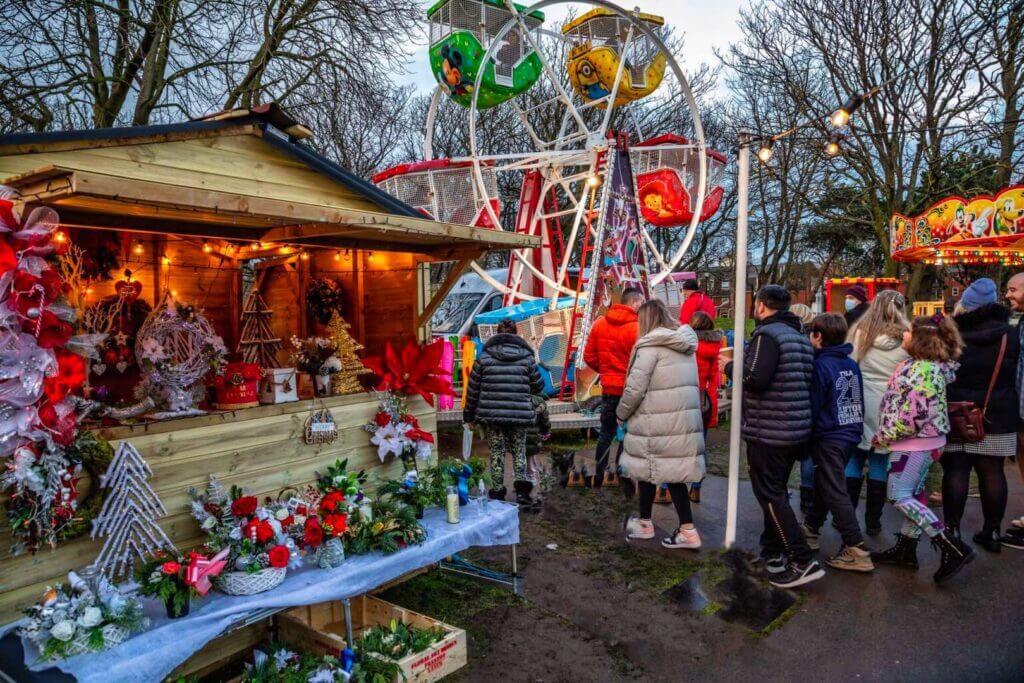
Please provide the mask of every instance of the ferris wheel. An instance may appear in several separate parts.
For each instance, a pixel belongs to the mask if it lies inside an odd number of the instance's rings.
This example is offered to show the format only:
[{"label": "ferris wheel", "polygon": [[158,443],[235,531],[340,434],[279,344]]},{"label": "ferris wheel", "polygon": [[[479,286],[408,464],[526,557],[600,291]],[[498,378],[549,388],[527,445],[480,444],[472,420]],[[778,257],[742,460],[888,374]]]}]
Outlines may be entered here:
[{"label": "ferris wheel", "polygon": [[[480,264],[472,264],[479,276],[505,295],[505,305],[537,300],[549,300],[551,311],[569,296],[574,308],[584,306],[581,327],[568,336],[584,341],[595,310],[608,300],[608,285],[657,287],[678,267],[696,234],[699,224],[717,211],[724,192],[721,182],[726,157],[707,148],[696,101],[683,71],[663,39],[663,18],[601,0],[542,0],[526,8],[507,0],[440,0],[428,10],[431,67],[438,82],[427,114],[423,161],[387,169],[373,181],[433,218],[541,237],[541,248],[513,250],[504,283],[489,275]],[[464,109],[469,154],[452,158],[433,158],[439,114],[445,106]],[[643,99],[674,109],[666,119],[679,128],[646,137],[636,110]],[[567,16],[570,9],[577,14],[558,27],[545,24],[545,11]],[[503,207],[500,188],[518,188],[519,200],[513,207]],[[660,240],[657,231],[684,228],[682,239]]]}]

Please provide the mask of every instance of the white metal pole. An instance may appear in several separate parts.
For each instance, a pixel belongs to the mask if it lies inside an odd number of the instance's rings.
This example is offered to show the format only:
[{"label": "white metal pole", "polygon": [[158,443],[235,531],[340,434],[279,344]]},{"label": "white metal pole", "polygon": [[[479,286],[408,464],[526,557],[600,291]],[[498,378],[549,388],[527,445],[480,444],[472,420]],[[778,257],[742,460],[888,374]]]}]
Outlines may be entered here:
[{"label": "white metal pole", "polygon": [[743,356],[746,312],[748,210],[750,149],[751,137],[748,132],[740,132],[739,137],[737,191],[738,195],[736,229],[734,327],[732,385],[732,397],[730,409],[730,430],[726,528],[724,545],[727,549],[735,543],[737,522],[741,437]]}]

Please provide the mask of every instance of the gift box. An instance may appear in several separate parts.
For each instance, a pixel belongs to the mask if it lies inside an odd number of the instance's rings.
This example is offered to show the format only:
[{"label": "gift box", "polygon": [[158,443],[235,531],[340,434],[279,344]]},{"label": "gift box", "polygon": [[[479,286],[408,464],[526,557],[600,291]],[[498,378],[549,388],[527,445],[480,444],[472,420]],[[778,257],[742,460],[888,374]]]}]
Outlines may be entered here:
[{"label": "gift box", "polygon": [[259,399],[262,404],[273,404],[297,401],[299,397],[298,390],[299,377],[297,371],[293,368],[270,368],[264,370]]},{"label": "gift box", "polygon": [[222,374],[215,378],[214,385],[216,396],[215,407],[222,410],[229,410],[259,406],[259,385],[262,374],[258,365],[249,363],[234,362],[226,365]]}]

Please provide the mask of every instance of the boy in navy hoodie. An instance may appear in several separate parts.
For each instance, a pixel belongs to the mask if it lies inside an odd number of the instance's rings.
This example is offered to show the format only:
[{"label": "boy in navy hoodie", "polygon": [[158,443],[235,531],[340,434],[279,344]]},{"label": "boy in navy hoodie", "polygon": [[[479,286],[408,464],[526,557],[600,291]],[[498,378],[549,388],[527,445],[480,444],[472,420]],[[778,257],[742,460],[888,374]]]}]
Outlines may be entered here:
[{"label": "boy in navy hoodie", "polygon": [[813,420],[813,434],[810,442],[811,456],[815,466],[814,500],[804,520],[804,533],[812,548],[818,547],[818,531],[830,511],[843,540],[843,546],[838,554],[825,562],[833,568],[870,573],[874,569],[869,552],[863,547],[863,539],[845,483],[845,469],[853,448],[860,440],[863,428],[863,399],[861,374],[857,363],[851,359],[852,345],[846,342],[847,325],[842,315],[827,313],[816,316],[808,328],[810,340],[815,349],[814,369],[811,385],[811,401]]}]

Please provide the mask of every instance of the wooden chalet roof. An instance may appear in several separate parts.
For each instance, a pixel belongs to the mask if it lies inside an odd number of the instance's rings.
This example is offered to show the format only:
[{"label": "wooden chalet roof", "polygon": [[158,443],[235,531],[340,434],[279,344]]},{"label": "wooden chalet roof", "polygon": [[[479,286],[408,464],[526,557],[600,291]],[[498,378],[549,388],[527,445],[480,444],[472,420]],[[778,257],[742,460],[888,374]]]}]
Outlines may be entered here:
[{"label": "wooden chalet roof", "polygon": [[437,260],[475,258],[486,251],[538,246],[538,238],[429,220],[413,208],[319,154],[300,140],[310,133],[274,105],[248,110],[226,112],[198,121],[164,125],[0,136],[0,184],[14,187],[26,202],[46,203],[57,209],[63,224],[70,226],[271,242],[302,246],[354,248],[421,253]]}]

